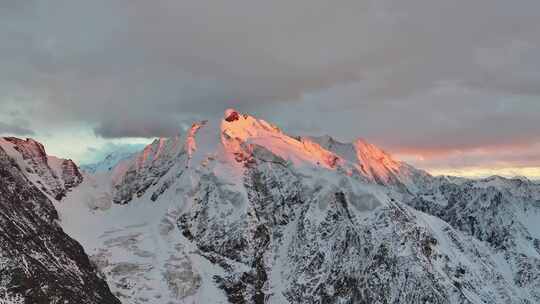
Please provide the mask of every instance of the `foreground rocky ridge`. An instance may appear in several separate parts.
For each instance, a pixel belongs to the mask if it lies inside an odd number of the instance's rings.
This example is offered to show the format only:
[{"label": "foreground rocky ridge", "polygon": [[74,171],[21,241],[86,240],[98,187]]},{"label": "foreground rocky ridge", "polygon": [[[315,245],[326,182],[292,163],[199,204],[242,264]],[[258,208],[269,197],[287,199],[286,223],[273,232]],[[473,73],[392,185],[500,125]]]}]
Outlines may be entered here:
[{"label": "foreground rocky ridge", "polygon": [[[16,160],[7,153],[5,144],[0,147],[0,303],[26,303],[30,304],[49,303],[120,303],[112,294],[104,280],[100,278],[95,267],[91,264],[83,249],[78,243],[63,232],[57,222],[59,216],[52,203],[45,193],[55,195],[62,192],[48,192],[51,190],[58,191],[73,187],[77,182],[72,179],[75,171],[71,165],[63,166],[62,176],[54,176],[42,166],[46,162],[41,149],[36,150],[40,154],[32,154],[32,158],[25,158],[34,166],[32,171],[25,171]],[[34,173],[45,178],[42,183],[43,188],[39,189],[25,175]],[[26,157],[28,151],[20,148],[20,153]],[[8,141],[16,144],[21,143],[8,138]]]},{"label": "foreground rocky ridge", "polygon": [[396,160],[380,149],[362,140],[343,144],[329,137],[292,137],[268,122],[229,109],[222,120],[196,123],[187,133],[172,138],[156,140],[142,151],[116,165],[107,165],[107,170],[86,175],[83,182],[57,204],[63,229],[83,244],[115,293],[123,303],[538,303],[540,280],[540,186],[524,179],[507,179],[496,177],[476,181],[459,178],[435,177]]}]

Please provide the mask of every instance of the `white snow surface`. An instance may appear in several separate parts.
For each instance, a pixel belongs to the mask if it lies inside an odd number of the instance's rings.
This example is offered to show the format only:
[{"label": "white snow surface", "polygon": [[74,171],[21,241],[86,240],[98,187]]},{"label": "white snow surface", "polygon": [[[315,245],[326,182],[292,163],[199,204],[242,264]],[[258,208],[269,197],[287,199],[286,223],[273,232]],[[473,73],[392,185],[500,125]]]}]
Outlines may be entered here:
[{"label": "white snow surface", "polygon": [[219,274],[221,270],[200,257],[197,252],[176,228],[175,222],[181,203],[172,197],[162,199],[158,204],[141,197],[126,206],[111,204],[111,184],[105,175],[96,177],[86,176],[85,181],[64,200],[56,204],[63,229],[82,244],[88,254],[105,274],[111,289],[124,303],[178,303],[178,298],[170,288],[166,276],[169,270],[181,273],[183,277],[172,283],[182,297],[182,303],[227,303],[223,293],[212,282],[213,275]]}]

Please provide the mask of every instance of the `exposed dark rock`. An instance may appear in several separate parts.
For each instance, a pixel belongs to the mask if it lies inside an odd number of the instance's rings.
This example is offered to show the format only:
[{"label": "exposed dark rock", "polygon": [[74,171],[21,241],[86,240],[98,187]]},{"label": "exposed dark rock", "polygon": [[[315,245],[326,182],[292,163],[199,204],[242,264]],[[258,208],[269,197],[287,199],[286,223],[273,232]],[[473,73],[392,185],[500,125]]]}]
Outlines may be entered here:
[{"label": "exposed dark rock", "polygon": [[227,122],[231,122],[236,121],[240,119],[240,116],[238,112],[234,111],[229,111],[231,112],[227,114],[229,115],[225,117],[225,119]]}]

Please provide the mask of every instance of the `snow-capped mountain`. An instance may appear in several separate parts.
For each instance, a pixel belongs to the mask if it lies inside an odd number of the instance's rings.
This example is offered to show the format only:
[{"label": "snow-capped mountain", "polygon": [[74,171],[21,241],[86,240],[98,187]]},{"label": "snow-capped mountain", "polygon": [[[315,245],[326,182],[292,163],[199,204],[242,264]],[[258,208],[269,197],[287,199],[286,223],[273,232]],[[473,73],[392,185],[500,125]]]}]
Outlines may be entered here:
[{"label": "snow-capped mountain", "polygon": [[377,147],[362,140],[343,144],[329,137],[290,137],[272,123],[229,109],[221,120],[196,123],[184,135],[156,140],[140,152],[103,171],[85,175],[84,181],[55,204],[62,228],[72,237],[79,241],[103,274],[113,293],[124,303],[534,303],[540,302],[540,224],[540,185],[524,179],[507,179],[496,177],[481,180],[447,177],[435,177],[395,159]]},{"label": "snow-capped mountain", "polygon": [[121,162],[126,161],[133,157],[137,153],[139,149],[136,147],[131,147],[131,146],[127,148],[123,148],[108,154],[101,160],[95,163],[83,165],[80,167],[82,171],[91,174],[95,174],[97,173],[111,171],[115,167]]}]

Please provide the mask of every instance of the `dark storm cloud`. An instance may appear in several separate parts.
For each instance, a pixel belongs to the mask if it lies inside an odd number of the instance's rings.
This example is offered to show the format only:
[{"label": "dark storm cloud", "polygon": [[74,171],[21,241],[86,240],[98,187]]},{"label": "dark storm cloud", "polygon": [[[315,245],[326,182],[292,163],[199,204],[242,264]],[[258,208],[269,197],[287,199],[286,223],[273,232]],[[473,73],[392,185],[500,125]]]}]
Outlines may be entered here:
[{"label": "dark storm cloud", "polygon": [[539,0],[472,0],[442,1],[424,0],[252,1],[165,0],[21,1],[21,5],[12,5],[13,1],[0,0],[0,83],[0,106],[29,113],[31,120],[42,125],[62,124],[66,121],[81,121],[93,125],[96,133],[105,137],[148,137],[175,134],[183,123],[216,114],[229,107],[256,113],[296,133],[331,133],[348,140],[361,135],[395,151],[417,148],[426,150],[473,149],[483,146],[501,146],[532,145],[540,140],[540,41]]},{"label": "dark storm cloud", "polygon": [[148,120],[147,123],[142,124],[139,122],[149,118],[147,117],[142,118],[132,117],[121,117],[117,119],[104,121],[94,129],[95,134],[99,134],[105,138],[134,137],[146,137],[150,138],[155,137],[170,137],[185,131],[182,127],[182,123],[175,119],[168,116],[161,116],[163,117],[154,116],[154,120]]},{"label": "dark storm cloud", "polygon": [[0,135],[12,135],[21,136],[28,135],[32,135],[36,134],[32,130],[22,127],[18,125],[10,124],[5,123],[0,121]]},{"label": "dark storm cloud", "polygon": [[301,134],[335,134],[341,140],[349,141],[361,136],[394,152],[406,152],[422,149],[429,153],[439,153],[451,150],[468,150],[481,147],[494,147],[525,146],[540,142],[540,101],[537,97],[504,95],[483,90],[473,90],[449,84],[443,84],[438,87],[406,97],[375,101],[369,100],[365,95],[357,93],[362,90],[357,85],[344,87],[321,94],[306,96],[303,101],[282,106],[275,106],[260,110],[261,113],[270,112],[269,116],[279,125],[291,132],[297,131]]}]

